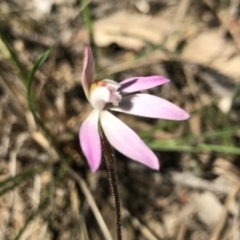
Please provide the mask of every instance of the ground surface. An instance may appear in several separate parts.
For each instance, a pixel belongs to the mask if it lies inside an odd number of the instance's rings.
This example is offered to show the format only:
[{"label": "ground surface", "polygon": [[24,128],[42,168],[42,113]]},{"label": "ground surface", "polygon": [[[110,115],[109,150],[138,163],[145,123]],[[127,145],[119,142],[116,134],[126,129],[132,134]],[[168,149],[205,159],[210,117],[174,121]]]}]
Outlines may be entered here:
[{"label": "ground surface", "polygon": [[[79,147],[78,132],[80,125],[91,110],[82,90],[81,75],[84,45],[90,41],[87,19],[93,19],[94,49],[97,59],[96,79],[107,78],[118,81],[134,76],[163,75],[171,79],[171,83],[152,89],[147,92],[167,99],[187,110],[192,116],[188,121],[180,122],[139,118],[121,114],[116,115],[134,129],[155,152],[159,158],[161,165],[160,171],[153,171],[128,159],[116,151],[116,164],[122,207],[123,235],[125,240],[156,240],[160,239],[187,240],[236,240],[240,239],[240,210],[239,205],[240,169],[240,102],[239,98],[240,86],[240,22],[238,1],[221,1],[207,0],[195,1],[185,0],[177,1],[151,0],[115,1],[95,0],[81,4],[76,0],[64,1],[60,0],[42,1],[38,0],[24,1],[17,0],[5,1],[1,0],[0,5],[0,196],[0,239],[32,239],[36,240],[59,239],[79,239],[84,240],[115,239],[114,218],[114,208],[109,185],[107,171],[103,162],[99,171],[92,174]],[[39,57],[54,44],[54,47],[48,58],[37,70],[34,76],[32,86],[36,113],[41,121],[35,121],[28,102],[26,84],[30,72]],[[87,7],[91,15],[84,19]]]}]

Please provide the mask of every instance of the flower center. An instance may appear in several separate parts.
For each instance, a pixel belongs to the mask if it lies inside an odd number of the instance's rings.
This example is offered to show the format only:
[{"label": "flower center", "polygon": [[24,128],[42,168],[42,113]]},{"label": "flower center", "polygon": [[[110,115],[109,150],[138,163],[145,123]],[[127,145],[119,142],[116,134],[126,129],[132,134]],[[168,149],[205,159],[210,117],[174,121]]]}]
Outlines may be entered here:
[{"label": "flower center", "polygon": [[93,107],[97,109],[102,110],[105,106],[107,103],[111,103],[115,106],[118,106],[119,102],[121,101],[122,97],[117,90],[120,86],[120,84],[112,80],[105,79],[105,80],[100,81],[96,81],[91,84],[90,91],[90,102]]}]

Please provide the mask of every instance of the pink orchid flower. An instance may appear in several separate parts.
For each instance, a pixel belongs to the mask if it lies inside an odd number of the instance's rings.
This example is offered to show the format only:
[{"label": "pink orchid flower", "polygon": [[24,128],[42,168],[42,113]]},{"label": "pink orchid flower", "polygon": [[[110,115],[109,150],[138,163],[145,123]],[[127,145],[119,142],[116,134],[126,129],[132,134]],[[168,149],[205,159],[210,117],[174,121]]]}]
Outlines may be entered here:
[{"label": "pink orchid flower", "polygon": [[94,81],[94,62],[92,52],[89,46],[86,46],[84,52],[84,58],[82,78],[82,84],[85,94],[93,109],[89,115],[84,121],[80,129],[79,134],[80,142],[82,150],[93,173],[99,168],[102,153],[101,148],[101,142],[98,127],[99,121],[107,139],[113,147],[126,156],[153,169],[159,169],[159,162],[157,157],[153,152],[139,137],[136,133],[116,117],[109,112],[109,110],[152,118],[159,118],[173,120],[184,120],[189,118],[189,114],[185,111],[167,100],[154,96],[137,92],[155,87],[169,82],[169,80],[161,76],[137,77],[133,77],[125,80],[120,83],[107,79],[99,81]]}]

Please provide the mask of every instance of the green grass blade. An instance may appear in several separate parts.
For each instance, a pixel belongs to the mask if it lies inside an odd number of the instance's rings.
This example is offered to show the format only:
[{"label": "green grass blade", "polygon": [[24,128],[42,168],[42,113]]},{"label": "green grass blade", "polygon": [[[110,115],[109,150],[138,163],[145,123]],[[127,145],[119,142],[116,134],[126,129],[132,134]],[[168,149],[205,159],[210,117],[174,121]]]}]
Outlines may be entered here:
[{"label": "green grass blade", "polygon": [[50,54],[53,48],[53,46],[50,48],[40,56],[34,65],[27,79],[27,98],[30,109],[34,111],[34,107],[35,105],[34,103],[35,101],[33,92],[31,91],[31,87],[33,79],[34,76],[39,67],[46,61]]},{"label": "green grass blade", "polygon": [[94,47],[93,30],[93,23],[91,13],[89,6],[89,1],[85,0],[80,0],[79,3],[80,3],[83,14],[84,22],[85,20],[85,25],[89,33],[90,39],[90,45],[93,49]]},{"label": "green grass blade", "polygon": [[48,203],[49,199],[47,196],[45,199],[41,201],[37,209],[32,212],[27,219],[24,225],[20,230],[17,235],[14,239],[15,240],[19,240],[29,224],[37,215],[46,205]]},{"label": "green grass blade", "polygon": [[27,98],[29,106],[29,108],[33,115],[34,119],[39,126],[40,126],[46,135],[49,139],[51,143],[58,154],[60,152],[56,145],[56,141],[54,137],[51,133],[49,129],[45,127],[44,123],[42,121],[38,115],[35,108],[35,99],[34,94],[31,89],[32,84],[34,75],[38,68],[46,61],[50,54],[54,46],[53,46],[50,48],[39,57],[32,69],[29,75],[27,83]]},{"label": "green grass blade", "polygon": [[153,141],[150,143],[148,143],[149,147],[153,149],[153,150],[164,151],[168,151],[187,152],[213,152],[227,154],[233,154],[240,155],[240,149],[239,147],[227,146],[222,145],[206,144],[199,144],[195,146],[187,145],[183,145],[179,144],[174,141],[164,141],[156,140],[158,141]]},{"label": "green grass blade", "polygon": [[13,177],[10,177],[0,182],[0,188],[1,188],[0,192],[0,196],[4,194],[13,189],[21,183],[29,178],[33,177],[34,175],[40,171],[40,169],[34,168],[19,174]]},{"label": "green grass blade", "polygon": [[20,72],[20,77],[26,86],[27,82],[27,76],[26,72],[27,72],[26,70],[19,59],[15,51],[9,43],[8,39],[6,38],[4,33],[3,33],[0,28],[0,36],[2,41],[5,45],[9,52],[13,61],[14,61]]},{"label": "green grass blade", "polygon": [[14,181],[20,181],[26,179],[26,178],[34,176],[37,172],[38,172],[40,171],[36,168],[32,168],[34,169],[31,169],[27,171],[21,173],[13,177],[10,177],[0,182],[0,188],[6,184],[10,183]]},{"label": "green grass blade", "polygon": [[93,23],[91,11],[89,5],[90,1],[86,0],[79,0],[79,3],[81,7],[81,12],[82,10],[85,25],[89,35],[90,45],[91,48],[93,53],[95,64],[95,69],[97,73],[99,69],[98,58],[96,50],[97,49],[94,41],[93,28]]}]

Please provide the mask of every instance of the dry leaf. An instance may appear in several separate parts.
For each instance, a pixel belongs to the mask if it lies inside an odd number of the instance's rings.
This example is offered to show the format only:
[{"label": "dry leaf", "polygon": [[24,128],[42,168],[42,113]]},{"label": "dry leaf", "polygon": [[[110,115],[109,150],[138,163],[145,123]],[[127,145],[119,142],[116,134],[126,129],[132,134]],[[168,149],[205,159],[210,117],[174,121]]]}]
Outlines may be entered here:
[{"label": "dry leaf", "polygon": [[206,31],[198,35],[193,39],[189,40],[189,41],[183,52],[182,56],[189,61],[208,66],[217,70],[222,73],[232,77],[240,77],[240,57],[237,52],[235,45],[231,42],[224,39],[220,34],[220,33],[215,30],[213,31]]},{"label": "dry leaf", "polygon": [[120,11],[106,18],[98,20],[94,25],[94,38],[97,45],[101,47],[107,46],[113,43],[115,43],[122,47],[129,49],[139,50],[145,46],[149,43],[154,44],[159,44],[163,41],[165,36],[170,33],[171,29],[171,24],[158,16],[150,18],[151,17],[135,13],[131,13],[123,11]]},{"label": "dry leaf", "polygon": [[209,227],[213,228],[218,221],[222,211],[223,207],[219,200],[218,199],[213,193],[209,192],[205,192],[203,193],[193,193],[191,196],[191,200],[192,202],[195,206],[197,210],[197,213],[199,217],[202,221],[204,223]]},{"label": "dry leaf", "polygon": [[[173,24],[171,19],[168,20],[159,16],[150,17],[140,14],[123,11],[119,11],[103,19],[96,21],[94,25],[94,38],[97,45],[101,47],[105,47],[111,44],[115,43],[124,48],[131,49],[138,51],[150,44],[159,45],[165,42],[165,47],[171,52],[175,52],[178,43],[182,41],[188,34],[184,34],[185,30],[189,27],[186,22],[178,34],[174,34],[175,25]],[[238,78],[240,75],[240,56],[233,42],[225,39],[218,29],[198,33],[197,27],[192,34],[193,37],[186,39],[187,43],[182,53],[182,57],[186,60],[215,69],[221,73],[231,77]]]}]

